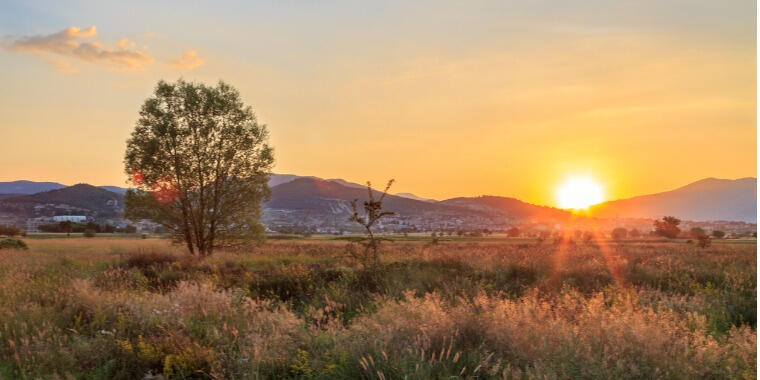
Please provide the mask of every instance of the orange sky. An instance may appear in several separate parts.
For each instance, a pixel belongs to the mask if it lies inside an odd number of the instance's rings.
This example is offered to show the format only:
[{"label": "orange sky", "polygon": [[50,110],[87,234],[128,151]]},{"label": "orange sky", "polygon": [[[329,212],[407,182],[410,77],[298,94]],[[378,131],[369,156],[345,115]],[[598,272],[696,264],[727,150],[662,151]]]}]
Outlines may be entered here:
[{"label": "orange sky", "polygon": [[240,89],[244,98],[269,127],[276,155],[276,172],[381,183],[396,178],[395,190],[436,198],[487,194],[512,196],[536,203],[555,205],[554,190],[568,175],[591,175],[603,184],[608,200],[666,190],[706,177],[736,178],[756,175],[756,68],[755,3],[747,0],[721,4],[710,2],[533,2],[517,6],[496,3],[394,2],[362,6],[349,2],[252,6],[242,1],[225,8],[193,3],[182,6],[144,2],[117,4],[10,1],[0,6],[0,82],[4,87],[0,94],[0,181],[20,179],[124,185],[123,151],[140,106],[158,80],[184,78],[212,83],[221,78]]}]

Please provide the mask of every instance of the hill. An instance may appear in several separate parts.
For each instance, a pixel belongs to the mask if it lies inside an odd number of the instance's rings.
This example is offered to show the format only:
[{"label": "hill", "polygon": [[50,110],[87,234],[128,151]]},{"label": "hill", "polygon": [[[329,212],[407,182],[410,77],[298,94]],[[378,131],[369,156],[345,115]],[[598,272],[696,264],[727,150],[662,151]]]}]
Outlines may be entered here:
[{"label": "hill", "polygon": [[100,217],[121,217],[123,213],[123,196],[119,194],[94,186],[86,184],[78,184],[73,186],[27,195],[11,197],[0,200],[0,209],[24,210],[27,214],[49,207],[54,213],[66,211]]},{"label": "hill", "polygon": [[54,182],[39,182],[23,180],[16,180],[18,181],[4,182],[0,182],[0,194],[31,194],[63,188],[67,186]]},{"label": "hill", "polygon": [[706,178],[679,188],[669,191],[602,203],[591,208],[590,212],[593,216],[603,218],[658,218],[664,216],[675,216],[681,219],[696,221],[713,221],[720,220],[741,221],[755,223],[757,219],[756,194],[757,179],[752,177],[733,180],[729,179]]},{"label": "hill", "polygon": [[515,198],[496,196],[482,196],[478,197],[461,197],[444,200],[438,203],[454,206],[485,212],[514,220],[525,221],[565,221],[571,219],[571,213],[567,211],[545,206],[540,206],[524,202]]},{"label": "hill", "polygon": [[[11,195],[34,194],[47,191],[65,188],[68,186],[55,182],[39,182],[24,180],[17,180],[19,181],[0,182],[0,198],[7,198]],[[105,185],[103,186],[98,186],[103,189],[123,195],[127,189],[122,187]]]},{"label": "hill", "polygon": [[117,194],[124,195],[128,189],[123,187],[115,186],[105,185],[103,186],[99,186],[99,188],[112,192]]},{"label": "hill", "polygon": [[[356,199],[361,201],[367,199],[367,189],[356,186],[346,186],[334,180],[325,180],[307,177],[302,177],[276,186],[272,188],[272,197],[264,206],[271,209],[281,209],[305,211],[328,214],[351,214],[350,202]],[[411,199],[389,194],[384,201],[384,209],[403,215],[437,214],[454,215],[461,213],[468,213],[466,209]],[[380,192],[374,191],[375,196],[379,196]]]},{"label": "hill", "polygon": [[394,194],[394,195],[406,198],[413,199],[426,202],[438,202],[438,201],[434,199],[421,197],[416,195],[412,193],[405,192],[403,193],[398,193]]}]

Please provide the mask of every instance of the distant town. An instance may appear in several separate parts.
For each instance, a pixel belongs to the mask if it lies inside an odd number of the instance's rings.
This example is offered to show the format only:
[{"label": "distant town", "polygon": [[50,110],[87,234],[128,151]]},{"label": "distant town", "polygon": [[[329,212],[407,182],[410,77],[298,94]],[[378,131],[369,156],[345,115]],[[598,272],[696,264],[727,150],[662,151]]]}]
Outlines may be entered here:
[{"label": "distant town", "polygon": [[[611,237],[614,229],[625,229],[627,238],[650,237],[654,230],[654,219],[667,215],[666,211],[649,218],[623,214],[619,217],[595,217],[573,214],[564,210],[534,205],[512,198],[490,196],[452,199],[442,201],[428,200],[409,194],[388,196],[385,205],[394,213],[378,222],[376,229],[383,234],[449,236],[480,236],[501,235],[519,237],[582,236],[583,232],[592,231],[598,236]],[[31,182],[22,185],[11,182],[0,187],[0,219],[0,225],[12,226],[27,233],[73,232],[163,234],[167,232],[162,226],[149,220],[128,220],[124,218],[124,187],[99,187],[83,184],[71,186],[37,185]],[[262,207],[262,222],[268,234],[286,234],[307,235],[316,234],[349,235],[363,232],[350,218],[352,200],[366,198],[366,187],[346,181],[274,174],[270,182],[272,197]],[[709,233],[717,232],[722,238],[751,238],[756,236],[756,223],[744,220],[706,220],[694,221],[673,211],[672,215],[683,219],[679,226],[686,238],[691,230],[697,228]],[[715,208],[703,201],[689,209],[699,211],[700,207],[710,214]],[[730,185],[735,199],[737,182],[713,182],[722,185]],[[745,206],[754,215],[754,192]],[[679,189],[675,195],[682,199],[695,195]],[[705,187],[704,181],[698,186],[683,188],[700,190]],[[31,194],[8,193],[8,191],[23,191]],[[715,190],[710,187],[711,196],[715,197]],[[674,194],[663,193],[662,197]]]}]

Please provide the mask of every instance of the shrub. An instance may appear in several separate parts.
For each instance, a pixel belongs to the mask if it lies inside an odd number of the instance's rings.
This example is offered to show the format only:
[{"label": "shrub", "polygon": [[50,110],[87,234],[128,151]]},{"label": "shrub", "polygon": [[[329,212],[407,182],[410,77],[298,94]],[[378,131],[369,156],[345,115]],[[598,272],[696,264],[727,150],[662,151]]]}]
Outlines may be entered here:
[{"label": "shrub", "polygon": [[140,252],[129,256],[124,263],[124,267],[131,268],[146,269],[155,266],[159,266],[172,263],[178,261],[178,257],[172,254],[158,251],[150,251],[146,252]]},{"label": "shrub", "polygon": [[29,248],[28,247],[24,241],[20,239],[12,238],[5,238],[1,240],[0,241],[0,249],[15,249],[26,250]]},{"label": "shrub", "polygon": [[84,237],[91,238],[96,236],[96,231],[92,229],[86,229],[84,232]]},{"label": "shrub", "polygon": [[613,240],[620,240],[624,239],[628,236],[628,232],[625,228],[619,227],[614,229],[613,229],[611,233],[611,236]]},{"label": "shrub", "polygon": [[704,229],[703,229],[699,227],[692,227],[690,231],[690,236],[696,239],[700,239],[707,236],[707,234]]}]

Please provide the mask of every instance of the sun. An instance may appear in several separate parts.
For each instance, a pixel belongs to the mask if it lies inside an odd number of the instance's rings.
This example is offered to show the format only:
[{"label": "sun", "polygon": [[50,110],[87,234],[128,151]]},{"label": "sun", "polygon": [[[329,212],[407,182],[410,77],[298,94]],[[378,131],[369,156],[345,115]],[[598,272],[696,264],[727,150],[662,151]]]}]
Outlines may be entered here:
[{"label": "sun", "polygon": [[576,176],[568,177],[556,190],[556,200],[559,207],[565,209],[574,209],[579,210],[586,209],[590,206],[604,201],[603,187],[590,176]]}]

